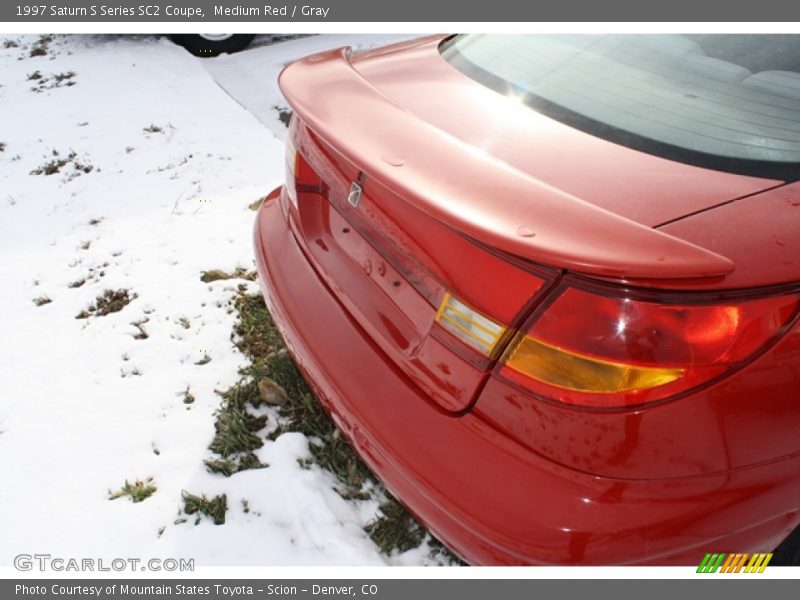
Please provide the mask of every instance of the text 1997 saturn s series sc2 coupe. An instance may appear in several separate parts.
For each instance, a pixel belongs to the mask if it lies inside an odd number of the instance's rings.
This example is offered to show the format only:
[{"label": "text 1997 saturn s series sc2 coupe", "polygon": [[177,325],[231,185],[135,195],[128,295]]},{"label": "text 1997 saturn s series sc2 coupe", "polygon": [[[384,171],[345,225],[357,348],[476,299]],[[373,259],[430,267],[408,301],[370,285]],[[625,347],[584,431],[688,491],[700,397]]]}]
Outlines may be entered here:
[{"label": "text 1997 saturn s series sc2 coupe", "polygon": [[800,36],[661,35],[467,36],[422,39],[354,55],[345,49],[314,55],[287,67],[279,83],[294,112],[287,140],[287,181],[263,201],[255,226],[256,256],[266,302],[296,361],[346,436],[388,489],[457,554],[472,564],[699,564],[706,552],[771,552],[800,524]]}]

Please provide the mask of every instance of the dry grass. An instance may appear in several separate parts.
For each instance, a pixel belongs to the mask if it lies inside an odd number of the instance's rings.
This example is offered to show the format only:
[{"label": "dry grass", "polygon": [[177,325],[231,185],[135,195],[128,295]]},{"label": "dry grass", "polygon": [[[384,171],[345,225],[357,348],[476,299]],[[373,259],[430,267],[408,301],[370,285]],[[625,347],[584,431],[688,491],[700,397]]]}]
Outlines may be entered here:
[{"label": "dry grass", "polygon": [[227,509],[227,499],[226,495],[219,495],[209,499],[204,495],[199,496],[190,493],[184,490],[182,493],[182,498],[184,502],[184,513],[191,515],[198,515],[195,524],[199,523],[201,519],[201,515],[209,518],[213,521],[215,525],[221,525],[225,523],[225,517]]},{"label": "dry grass", "polygon": [[[250,364],[242,370],[242,380],[225,393],[229,399],[236,396],[238,405],[259,406],[259,382],[268,381],[270,391],[276,385],[285,395],[277,409],[280,417],[277,425],[267,437],[273,440],[287,432],[302,432],[310,441],[311,459],[302,464],[308,468],[313,464],[326,470],[335,476],[337,483],[336,491],[345,499],[356,500],[381,499],[380,514],[364,528],[383,553],[388,554],[405,551],[417,547],[427,539],[432,553],[443,562],[455,565],[463,563],[435,540],[428,537],[427,531],[419,525],[411,514],[385,491],[364,464],[314,396],[287,352],[260,294],[239,293],[232,302],[238,316],[232,339],[239,350],[248,357]],[[257,441],[242,433],[237,448],[247,447],[248,443],[255,445]],[[231,465],[216,465],[221,469],[230,469]],[[261,423],[252,423],[249,433]],[[250,421],[243,416],[240,425]]]},{"label": "dry grass", "polygon": [[48,54],[49,49],[49,45],[54,39],[53,35],[42,35],[33,45],[30,51],[29,56],[31,57],[44,56]]},{"label": "dry grass", "polygon": [[133,338],[137,340],[141,340],[148,339],[149,335],[145,329],[144,330],[144,326],[150,319],[146,317],[138,321],[131,322],[131,325],[137,329],[137,333],[133,334]]},{"label": "dry grass", "polygon": [[73,168],[69,174],[67,180],[72,179],[82,174],[88,174],[94,170],[94,166],[90,164],[83,162],[77,158],[77,153],[72,150],[65,156],[61,155],[58,150],[54,149],[49,156],[46,156],[44,162],[36,168],[29,172],[30,175],[41,175],[48,176],[61,173],[64,168],[71,163]]},{"label": "dry grass", "polygon": [[52,150],[52,158],[48,159],[38,167],[32,170],[29,174],[34,175],[42,175],[49,176],[60,172],[63,167],[64,167],[76,157],[76,153],[72,150],[66,157],[62,157],[57,150]]},{"label": "dry grass", "polygon": [[125,289],[119,289],[117,290],[105,290],[103,294],[97,297],[94,303],[85,310],[82,311],[74,318],[79,319],[84,319],[93,316],[105,316],[112,313],[121,311],[126,306],[134,299],[136,298],[136,294],[131,294],[129,290]]},{"label": "dry grass", "polygon": [[218,269],[214,269],[207,271],[203,271],[200,278],[203,282],[207,283],[221,280],[242,279],[253,281],[256,279],[256,274],[253,270],[252,272],[238,266],[234,271],[228,272]]},{"label": "dry grass", "polygon": [[380,514],[364,528],[371,538],[386,555],[396,551],[403,552],[418,547],[424,540],[426,532],[402,506],[395,501],[387,501],[380,506]]},{"label": "dry grass", "polygon": [[148,498],[157,491],[154,481],[152,477],[148,477],[144,481],[136,480],[133,484],[126,480],[122,488],[116,491],[108,491],[110,501],[126,496],[129,497],[132,502],[136,503],[141,502]]}]

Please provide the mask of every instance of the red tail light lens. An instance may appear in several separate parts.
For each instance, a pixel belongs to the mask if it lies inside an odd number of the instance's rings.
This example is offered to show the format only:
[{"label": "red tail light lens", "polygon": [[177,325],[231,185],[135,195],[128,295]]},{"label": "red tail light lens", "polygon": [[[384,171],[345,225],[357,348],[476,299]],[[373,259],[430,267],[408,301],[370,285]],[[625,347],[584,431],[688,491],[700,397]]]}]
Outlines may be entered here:
[{"label": "red tail light lens", "polygon": [[604,296],[580,289],[570,288],[563,292],[526,333],[519,333],[505,354],[501,371],[504,376],[543,396],[574,405],[601,407],[622,407],[660,400],[688,390],[740,365],[773,338],[797,311],[798,296],[790,295],[707,304],[689,305]]}]

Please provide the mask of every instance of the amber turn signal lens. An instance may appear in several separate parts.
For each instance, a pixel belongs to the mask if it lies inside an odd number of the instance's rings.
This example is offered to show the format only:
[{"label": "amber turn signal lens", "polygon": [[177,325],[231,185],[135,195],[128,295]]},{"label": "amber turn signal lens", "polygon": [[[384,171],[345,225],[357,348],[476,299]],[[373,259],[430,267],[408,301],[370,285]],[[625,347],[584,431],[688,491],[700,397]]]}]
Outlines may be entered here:
[{"label": "amber turn signal lens", "polygon": [[649,389],[675,381],[683,375],[685,369],[666,367],[645,367],[607,361],[567,351],[545,343],[525,335],[520,335],[506,363],[507,366],[529,377],[560,388],[584,392],[603,393],[613,393]]}]

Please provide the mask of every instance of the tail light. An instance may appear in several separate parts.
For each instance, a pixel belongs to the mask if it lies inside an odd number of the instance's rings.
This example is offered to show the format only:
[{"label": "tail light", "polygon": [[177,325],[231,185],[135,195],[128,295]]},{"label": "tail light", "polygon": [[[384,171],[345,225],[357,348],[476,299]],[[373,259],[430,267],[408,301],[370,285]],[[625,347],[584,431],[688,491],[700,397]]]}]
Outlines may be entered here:
[{"label": "tail light", "polygon": [[[800,299],[796,293],[752,299],[736,299],[714,302],[672,302],[661,299],[622,296],[610,289],[567,287],[525,331],[518,331],[509,325],[514,316],[507,310],[497,321],[444,290],[406,256],[370,235],[369,227],[360,227],[357,213],[350,216],[352,224],[425,297],[434,304],[440,297],[435,322],[452,336],[447,344],[454,349],[466,347],[487,366],[499,357],[498,371],[502,376],[537,395],[574,406],[612,408],[636,406],[676,396],[741,366],[778,335],[798,311]],[[293,118],[286,144],[286,192],[296,208],[299,193],[323,193],[324,182],[303,155],[303,151],[315,151],[312,143],[304,150],[303,137],[296,138],[297,120]],[[502,302],[503,293],[493,296],[493,303]]]},{"label": "tail light", "polygon": [[541,396],[577,406],[623,407],[661,400],[702,384],[742,364],[778,334],[798,309],[798,296],[792,295],[694,305],[608,296],[570,287],[552,303],[527,331],[518,333],[504,354],[500,371],[503,376]]},{"label": "tail light", "polygon": [[286,182],[285,186],[288,197],[296,208],[298,203],[297,196],[297,192],[320,192],[321,182],[320,178],[301,153],[296,149],[291,132],[287,137],[285,149],[286,169]]}]

